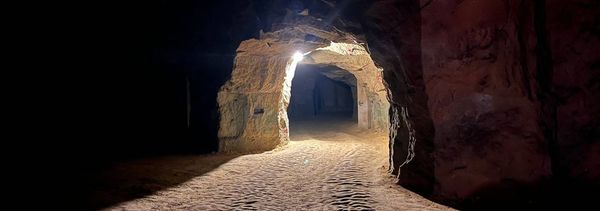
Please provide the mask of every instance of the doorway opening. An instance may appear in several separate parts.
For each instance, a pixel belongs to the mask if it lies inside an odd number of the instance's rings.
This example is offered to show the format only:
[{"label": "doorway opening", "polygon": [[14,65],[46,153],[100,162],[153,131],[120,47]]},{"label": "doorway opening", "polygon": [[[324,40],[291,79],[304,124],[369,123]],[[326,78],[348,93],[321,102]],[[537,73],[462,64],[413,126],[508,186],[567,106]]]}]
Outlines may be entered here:
[{"label": "doorway opening", "polygon": [[304,64],[297,66],[294,78],[292,82],[291,97],[288,107],[288,115],[290,127],[290,134],[292,134],[300,127],[307,125],[331,124],[358,125],[358,110],[357,91],[356,87],[357,83],[356,77],[352,73],[337,67],[329,65],[314,65]]},{"label": "doorway opening", "polygon": [[290,103],[288,107],[288,114],[290,121],[323,120],[330,118],[337,118],[345,120],[357,121],[356,77],[347,71],[332,66],[298,65],[295,76],[292,82],[292,87]]}]

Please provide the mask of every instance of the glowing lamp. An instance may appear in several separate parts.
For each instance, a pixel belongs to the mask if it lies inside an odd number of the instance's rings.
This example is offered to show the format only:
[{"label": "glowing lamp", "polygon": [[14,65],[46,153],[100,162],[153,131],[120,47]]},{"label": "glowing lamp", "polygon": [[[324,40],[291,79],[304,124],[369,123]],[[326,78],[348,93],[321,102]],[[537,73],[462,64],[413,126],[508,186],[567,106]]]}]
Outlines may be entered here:
[{"label": "glowing lamp", "polygon": [[298,51],[296,51],[293,56],[293,60],[297,62],[302,61],[304,56],[303,54]]}]

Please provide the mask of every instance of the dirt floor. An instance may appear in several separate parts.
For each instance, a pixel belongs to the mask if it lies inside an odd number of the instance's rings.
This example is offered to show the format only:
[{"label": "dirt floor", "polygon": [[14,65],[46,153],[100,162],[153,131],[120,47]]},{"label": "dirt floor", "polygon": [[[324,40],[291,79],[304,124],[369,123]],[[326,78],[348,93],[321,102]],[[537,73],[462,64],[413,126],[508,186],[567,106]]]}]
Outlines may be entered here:
[{"label": "dirt floor", "polygon": [[275,150],[257,154],[239,155],[230,155],[220,154],[200,156],[180,156],[141,160],[121,164],[99,175],[106,184],[99,184],[94,193],[96,206],[112,210],[340,210],[449,210],[450,208],[432,202],[393,183],[393,178],[386,172],[388,155],[386,134],[370,132],[358,129],[350,122],[313,121],[291,123],[292,141],[287,145]]}]

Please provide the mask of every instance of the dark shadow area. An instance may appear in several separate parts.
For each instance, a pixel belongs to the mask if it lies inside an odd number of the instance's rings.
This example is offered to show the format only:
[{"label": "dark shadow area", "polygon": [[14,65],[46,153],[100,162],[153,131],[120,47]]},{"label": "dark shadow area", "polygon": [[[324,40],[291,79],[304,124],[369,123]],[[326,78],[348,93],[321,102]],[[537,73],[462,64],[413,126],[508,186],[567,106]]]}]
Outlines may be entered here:
[{"label": "dark shadow area", "polygon": [[91,183],[86,186],[88,195],[86,196],[87,200],[85,210],[95,210],[105,208],[116,205],[120,203],[151,195],[157,191],[178,185],[209,172],[223,164],[239,156],[235,154],[218,154],[214,155],[201,155],[171,156],[141,159],[118,163],[93,175],[90,179]]},{"label": "dark shadow area", "polygon": [[[125,179],[121,181],[103,180],[96,175],[130,160],[144,159],[172,155],[194,155],[215,152],[218,147],[218,117],[216,99],[218,89],[230,76],[236,49],[241,41],[258,36],[259,24],[251,3],[246,1],[148,1],[143,3],[131,2],[110,2],[96,3],[79,7],[67,20],[75,22],[71,28],[74,32],[68,34],[69,42],[74,43],[69,55],[59,57],[74,69],[70,77],[51,82],[64,86],[64,90],[53,92],[65,97],[59,108],[42,107],[52,115],[52,122],[45,124],[49,132],[40,132],[39,135],[61,134],[49,141],[47,137],[42,137],[44,144],[56,149],[44,150],[44,154],[47,170],[35,169],[47,173],[47,178],[54,187],[45,189],[60,197],[50,201],[58,206],[88,207],[109,206],[110,201],[94,201],[87,198],[91,187],[114,182],[122,187],[130,187],[135,180]],[[203,171],[196,171],[159,184],[150,190],[154,191],[183,181],[199,174]],[[56,102],[59,98],[54,96],[42,102]],[[147,173],[162,175],[160,168]],[[173,171],[165,166],[166,175]],[[65,194],[55,194],[58,189]]]},{"label": "dark shadow area", "polygon": [[245,10],[248,5],[219,2],[207,2],[185,1],[178,2],[151,1],[141,4],[130,3],[115,5],[106,5],[105,15],[95,14],[94,20],[89,22],[91,30],[81,38],[87,45],[85,61],[90,68],[81,79],[84,83],[85,92],[75,93],[86,101],[79,102],[83,105],[81,124],[86,151],[93,152],[89,157],[100,162],[175,153],[205,153],[217,150],[217,129],[218,117],[216,105],[216,95],[219,88],[228,78],[232,69],[235,50],[241,41],[256,36],[258,29],[252,14],[245,14],[240,10]]},{"label": "dark shadow area", "polygon": [[[493,184],[483,187],[471,197],[466,200],[459,201],[455,203],[442,200],[439,201],[461,210],[513,210],[517,209],[522,210],[586,210],[591,207],[595,207],[595,199],[597,195],[598,186],[590,185],[580,182],[571,181],[569,182],[547,181],[541,186],[533,186],[509,180],[505,180],[500,183]],[[513,191],[516,189],[520,190],[517,192]]]}]

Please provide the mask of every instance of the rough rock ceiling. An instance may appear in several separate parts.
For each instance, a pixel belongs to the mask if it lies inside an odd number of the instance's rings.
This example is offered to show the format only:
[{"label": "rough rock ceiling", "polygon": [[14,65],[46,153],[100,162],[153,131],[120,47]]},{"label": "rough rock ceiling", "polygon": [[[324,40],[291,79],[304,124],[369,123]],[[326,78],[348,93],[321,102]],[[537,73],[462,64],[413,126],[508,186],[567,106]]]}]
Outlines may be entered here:
[{"label": "rough rock ceiling", "polygon": [[350,86],[355,87],[356,85],[356,78],[354,75],[347,71],[334,66],[328,65],[308,65],[316,68],[314,69],[317,69],[319,74],[323,75],[333,80],[342,82]]}]

